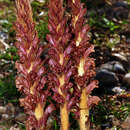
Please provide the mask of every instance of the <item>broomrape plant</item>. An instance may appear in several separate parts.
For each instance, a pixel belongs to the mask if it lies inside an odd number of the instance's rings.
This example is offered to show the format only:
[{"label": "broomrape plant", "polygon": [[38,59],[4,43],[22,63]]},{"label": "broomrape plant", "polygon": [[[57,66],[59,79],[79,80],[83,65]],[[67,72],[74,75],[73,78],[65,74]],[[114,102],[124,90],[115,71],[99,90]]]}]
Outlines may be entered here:
[{"label": "broomrape plant", "polygon": [[[100,99],[95,96],[90,96],[92,90],[98,87],[98,82],[92,78],[95,76],[95,66],[94,59],[90,58],[90,54],[94,51],[94,46],[89,43],[89,39],[87,33],[89,30],[89,26],[85,22],[85,18],[86,8],[84,8],[84,4],[80,3],[80,0],[68,0],[66,5],[69,5],[66,7],[63,6],[63,0],[49,0],[49,8],[48,17],[49,15],[48,25],[49,33],[46,38],[49,43],[48,50],[48,59],[43,60],[40,58],[41,54],[44,50],[44,47],[40,45],[37,32],[35,29],[35,25],[32,18],[32,12],[29,0],[16,0],[17,14],[16,28],[17,40],[16,45],[20,59],[16,64],[17,71],[16,86],[18,90],[22,92],[24,96],[20,101],[21,105],[24,106],[25,111],[28,116],[26,123],[26,129],[29,130],[35,129],[38,130],[46,130],[46,126],[47,120],[50,114],[55,110],[60,110],[61,125],[61,130],[69,130],[70,126],[69,120],[69,116],[70,112],[74,113],[77,120],[79,124],[81,130],[89,130],[89,110],[92,104],[97,104]],[[47,98],[50,97],[54,100],[56,104],[52,104]],[[48,66],[46,70],[45,64],[46,62]],[[69,10],[68,12],[64,10]]]},{"label": "broomrape plant", "polygon": [[20,99],[20,102],[23,107],[24,105],[25,112],[28,116],[26,124],[26,130],[30,130],[34,129],[41,130],[45,129],[47,119],[50,113],[54,110],[54,106],[50,103],[47,107],[46,105],[47,97],[50,95],[49,88],[43,90],[47,81],[45,76],[43,76],[46,72],[44,66],[43,67],[44,61],[42,61],[40,57],[42,52],[43,52],[43,46],[40,46],[38,38],[38,35],[35,29],[35,25],[32,18],[32,12],[29,0],[16,0],[17,12],[16,30],[16,34],[17,40],[16,45],[20,59],[20,60],[16,62],[16,66],[18,75],[17,74],[16,81],[16,86],[18,90],[22,92],[25,97],[25,98]]}]

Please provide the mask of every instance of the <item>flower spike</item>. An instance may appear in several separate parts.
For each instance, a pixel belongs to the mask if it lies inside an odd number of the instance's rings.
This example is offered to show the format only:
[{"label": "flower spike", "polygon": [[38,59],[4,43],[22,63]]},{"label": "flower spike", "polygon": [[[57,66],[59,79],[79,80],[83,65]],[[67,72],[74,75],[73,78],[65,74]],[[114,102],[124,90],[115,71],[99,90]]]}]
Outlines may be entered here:
[{"label": "flower spike", "polygon": [[[68,5],[71,9],[71,15],[72,19],[71,22],[71,26],[72,34],[74,35],[74,39],[72,39],[72,42],[74,45],[75,50],[73,50],[73,61],[75,64],[75,68],[76,66],[77,73],[75,73],[74,78],[76,84],[80,91],[80,96],[79,106],[78,117],[79,125],[81,130],[89,130],[89,110],[92,103],[98,104],[97,103],[99,100],[99,98],[95,96],[90,98],[91,91],[95,88],[99,87],[98,86],[98,82],[92,79],[95,75],[95,66],[94,59],[89,57],[92,52],[94,52],[94,46],[89,43],[89,38],[87,35],[89,28],[88,24],[85,24],[85,20],[84,17],[86,13],[86,9],[82,3],[80,3],[80,0],[68,0]],[[76,95],[78,94],[76,93],[75,93]]]},{"label": "flower spike", "polygon": [[38,35],[35,29],[35,25],[33,21],[32,14],[32,12],[29,0],[16,0],[17,13],[16,30],[16,36],[17,40],[16,45],[20,59],[20,60],[16,62],[17,73],[16,82],[16,86],[18,90],[22,92],[25,98],[21,99],[20,100],[21,105],[24,106],[25,111],[28,116],[26,124],[26,129],[29,130],[36,129],[40,130],[44,130],[46,126],[46,122],[48,117],[53,110],[55,109],[53,105],[51,104],[47,106],[46,107],[46,102],[47,98],[50,93],[48,87],[46,90],[42,90],[47,82],[46,78],[43,76],[46,72],[44,67],[43,66],[43,62],[40,57],[42,52],[43,52],[43,47],[39,43]]}]

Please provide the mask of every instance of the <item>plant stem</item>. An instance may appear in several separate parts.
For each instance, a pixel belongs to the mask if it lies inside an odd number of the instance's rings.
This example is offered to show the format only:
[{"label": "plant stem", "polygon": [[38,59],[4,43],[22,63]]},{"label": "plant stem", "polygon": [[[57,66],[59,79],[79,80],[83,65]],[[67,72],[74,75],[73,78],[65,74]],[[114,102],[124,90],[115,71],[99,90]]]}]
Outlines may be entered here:
[{"label": "plant stem", "polygon": [[60,105],[60,110],[61,124],[61,130],[68,130],[69,128],[69,114],[67,108],[67,103],[65,94],[64,93],[63,94],[61,90],[65,82],[64,75],[63,73],[62,77],[61,75],[59,79],[60,83],[59,91],[60,95],[62,95],[64,97],[65,101],[64,103]]},{"label": "plant stem", "polygon": [[80,130],[89,130],[89,124],[88,120],[89,114],[89,109],[87,103],[88,105],[87,101],[88,103],[88,96],[86,92],[86,88],[85,87],[82,91],[80,101],[80,105],[79,103],[80,107],[80,119],[79,120]]},{"label": "plant stem", "polygon": [[61,130],[69,130],[69,118],[67,108],[67,103],[65,102],[61,107],[60,105],[60,109],[61,123]]}]

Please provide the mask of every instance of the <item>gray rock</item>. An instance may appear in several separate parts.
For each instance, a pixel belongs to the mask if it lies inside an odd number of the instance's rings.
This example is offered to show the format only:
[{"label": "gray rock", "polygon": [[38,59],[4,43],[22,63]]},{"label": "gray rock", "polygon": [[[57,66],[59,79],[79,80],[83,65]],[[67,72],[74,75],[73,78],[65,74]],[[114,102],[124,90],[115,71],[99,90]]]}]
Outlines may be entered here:
[{"label": "gray rock", "polygon": [[113,90],[112,91],[117,94],[121,94],[125,92],[125,89],[120,87],[115,87],[111,89]]},{"label": "gray rock", "polygon": [[[5,40],[9,39],[8,38],[8,37],[7,33],[0,31],[0,39]],[[1,19],[0,22],[1,24]]]},{"label": "gray rock", "polygon": [[11,115],[15,114],[15,108],[13,104],[12,103],[8,103],[6,106],[7,110],[7,114]]},{"label": "gray rock", "polygon": [[118,53],[112,53],[112,56],[118,57],[116,58],[119,59],[121,61],[128,62],[126,57],[124,57],[126,56]]},{"label": "gray rock", "polygon": [[129,12],[128,8],[128,4],[127,4],[123,2],[116,2],[113,6],[113,11],[112,9],[113,13],[113,16],[118,19],[120,20],[123,19],[127,19],[128,17]]},{"label": "gray rock", "polygon": [[2,120],[9,120],[10,118],[8,114],[2,114]]},{"label": "gray rock", "polygon": [[104,124],[101,124],[101,129],[105,130],[103,129],[109,129],[111,126],[110,122],[108,122]]},{"label": "gray rock", "polygon": [[125,54],[116,53],[112,53],[112,57],[116,60],[122,63],[123,67],[124,66],[126,70],[129,70],[130,66],[130,62],[128,58]]},{"label": "gray rock", "polygon": [[116,62],[113,67],[113,71],[117,73],[121,73],[119,74],[124,73],[122,74],[126,73],[126,72],[122,64],[118,62]]},{"label": "gray rock", "polygon": [[123,82],[127,84],[129,87],[130,85],[130,73],[128,73],[124,76],[123,81]]},{"label": "gray rock", "polygon": [[114,57],[118,60],[121,61],[128,62],[128,61],[125,55],[118,53],[113,52],[112,55]]},{"label": "gray rock", "polygon": [[23,122],[26,120],[26,115],[23,113],[19,113],[15,118],[16,121]]},{"label": "gray rock", "polygon": [[117,84],[119,81],[119,80],[115,73],[107,70],[105,69],[101,69],[97,72],[96,77],[97,81],[98,80],[100,85],[103,86],[112,86],[110,87],[117,85]]},{"label": "gray rock", "polygon": [[126,41],[128,43],[130,43],[130,38],[127,38]]},{"label": "gray rock", "polygon": [[107,62],[109,63],[102,64],[99,69],[101,70],[104,69],[108,71],[113,71],[113,64],[112,66],[111,62]]},{"label": "gray rock", "polygon": [[2,114],[6,113],[6,109],[7,111],[6,107],[2,106],[0,106],[0,114]]},{"label": "gray rock", "polygon": [[122,7],[127,8],[128,6],[128,4],[124,2],[116,2],[112,5],[115,7]]},{"label": "gray rock", "polygon": [[122,64],[120,62],[116,61],[113,61],[106,63],[102,65],[101,65],[100,69],[105,69],[109,71],[117,73],[122,74],[126,73],[124,68]]},{"label": "gray rock", "polygon": [[20,128],[16,128],[13,126],[9,129],[12,130],[20,130]]}]

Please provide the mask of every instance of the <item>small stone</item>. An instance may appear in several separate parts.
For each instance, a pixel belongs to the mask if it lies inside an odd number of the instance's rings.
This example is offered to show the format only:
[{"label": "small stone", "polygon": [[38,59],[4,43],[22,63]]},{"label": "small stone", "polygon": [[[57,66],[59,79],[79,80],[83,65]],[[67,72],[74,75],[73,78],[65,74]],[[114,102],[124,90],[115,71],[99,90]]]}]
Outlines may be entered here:
[{"label": "small stone", "polygon": [[130,87],[130,73],[128,73],[124,76],[123,81],[125,83]]},{"label": "small stone", "polygon": [[112,62],[108,62],[106,63],[101,65],[100,69],[105,69],[109,71],[117,73],[122,74],[126,73],[124,68],[122,64],[120,62],[116,61],[110,61]]},{"label": "small stone", "polygon": [[128,43],[130,43],[130,38],[127,38],[126,41]]},{"label": "small stone", "polygon": [[26,115],[23,113],[19,113],[15,118],[16,121],[23,122],[26,120]]},{"label": "small stone", "polygon": [[116,62],[113,67],[114,72],[122,74],[121,73],[125,74],[123,73],[126,73],[124,68],[123,65],[122,65],[118,62]]},{"label": "small stone", "polygon": [[105,69],[102,69],[98,71],[96,75],[96,79],[99,80],[99,84],[102,86],[113,86],[118,85],[116,84],[120,81],[119,80],[115,73],[113,72],[111,72]]},{"label": "small stone", "polygon": [[115,2],[113,5],[113,6],[118,7],[123,7],[127,8],[128,4],[123,1],[124,2]]},{"label": "small stone", "polygon": [[2,114],[2,120],[9,120],[10,118],[8,114]]},{"label": "small stone", "polygon": [[124,62],[126,62],[127,64],[128,61],[126,57],[125,56],[118,53],[112,53],[112,56],[116,58],[117,58],[117,60]]},{"label": "small stone", "polygon": [[111,124],[109,123],[104,123],[106,124],[101,124],[101,129],[105,129],[105,130],[111,127]]},{"label": "small stone", "polygon": [[112,88],[112,91],[117,94],[121,94],[125,92],[125,89],[119,87],[116,87]]},{"label": "small stone", "polygon": [[9,129],[12,130],[20,130],[20,128],[16,128],[13,126]]},{"label": "small stone", "polygon": [[6,106],[7,110],[7,112],[10,116],[10,114],[15,114],[15,108],[12,103],[8,103]]},{"label": "small stone", "polygon": [[[4,40],[8,40],[8,36],[7,33],[6,33],[2,31],[0,31],[0,39]],[[10,23],[6,20],[0,20],[0,23],[8,23],[6,24]]]},{"label": "small stone", "polygon": [[5,114],[7,109],[5,108],[7,107],[0,106],[0,114]]},{"label": "small stone", "polygon": [[113,65],[109,62],[104,64],[103,63],[100,67],[100,70],[103,69],[110,71],[114,70],[113,69]]}]

